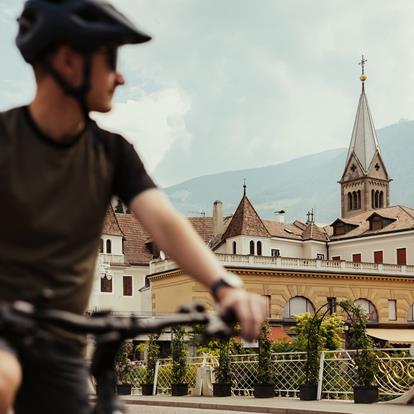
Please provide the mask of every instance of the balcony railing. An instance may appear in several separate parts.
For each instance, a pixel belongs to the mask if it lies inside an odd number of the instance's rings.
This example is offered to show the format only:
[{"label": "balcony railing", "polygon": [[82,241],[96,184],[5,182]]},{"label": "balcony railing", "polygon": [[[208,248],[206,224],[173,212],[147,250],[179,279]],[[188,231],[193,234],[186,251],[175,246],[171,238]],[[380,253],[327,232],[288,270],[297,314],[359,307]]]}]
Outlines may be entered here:
[{"label": "balcony railing", "polygon": [[[303,271],[327,272],[334,273],[361,274],[414,277],[414,265],[409,265],[381,264],[364,262],[359,263],[344,261],[337,261],[313,259],[308,259],[281,257],[265,256],[239,255],[223,254],[215,253],[216,257],[224,266],[257,269],[261,269]],[[178,265],[170,259],[164,260],[157,259],[150,262],[150,274],[154,274],[173,270],[178,268]]]},{"label": "balcony railing", "polygon": [[124,255],[108,254],[101,254],[102,260],[104,264],[124,264],[125,262]]}]

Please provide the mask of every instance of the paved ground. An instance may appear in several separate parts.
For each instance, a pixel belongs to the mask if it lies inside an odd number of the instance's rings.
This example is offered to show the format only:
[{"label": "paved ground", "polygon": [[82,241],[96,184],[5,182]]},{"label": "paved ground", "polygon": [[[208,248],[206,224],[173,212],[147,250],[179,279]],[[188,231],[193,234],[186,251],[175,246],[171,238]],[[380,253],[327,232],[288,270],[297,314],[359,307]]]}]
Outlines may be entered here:
[{"label": "paved ground", "polygon": [[296,399],[279,398],[263,399],[256,399],[252,397],[229,397],[223,398],[201,397],[182,397],[160,396],[151,397],[135,396],[122,397],[129,409],[131,414],[140,413],[156,413],[183,414],[198,413],[196,414],[214,413],[219,409],[221,414],[224,412],[239,412],[262,413],[285,414],[382,414],[414,414],[414,406],[404,406],[380,403],[374,404],[354,404],[353,402],[337,401],[311,401],[307,402]]},{"label": "paved ground", "polygon": [[[245,412],[240,412],[220,410],[215,410],[195,409],[191,408],[171,407],[156,407],[152,406],[132,405],[128,405],[128,414],[208,414],[226,414],[245,414]],[[249,414],[254,414],[253,412]]]}]

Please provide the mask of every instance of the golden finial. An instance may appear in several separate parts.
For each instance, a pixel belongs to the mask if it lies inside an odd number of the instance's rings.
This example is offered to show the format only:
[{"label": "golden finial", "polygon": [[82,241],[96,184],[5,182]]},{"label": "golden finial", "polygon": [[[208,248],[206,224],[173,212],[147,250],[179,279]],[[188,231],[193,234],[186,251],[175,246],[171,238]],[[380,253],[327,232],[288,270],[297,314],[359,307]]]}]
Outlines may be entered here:
[{"label": "golden finial", "polygon": [[367,58],[366,60],[363,54],[361,60],[358,64],[362,66],[362,74],[360,76],[360,80],[363,82],[365,82],[367,78],[367,77],[364,72],[365,64],[367,62]]}]

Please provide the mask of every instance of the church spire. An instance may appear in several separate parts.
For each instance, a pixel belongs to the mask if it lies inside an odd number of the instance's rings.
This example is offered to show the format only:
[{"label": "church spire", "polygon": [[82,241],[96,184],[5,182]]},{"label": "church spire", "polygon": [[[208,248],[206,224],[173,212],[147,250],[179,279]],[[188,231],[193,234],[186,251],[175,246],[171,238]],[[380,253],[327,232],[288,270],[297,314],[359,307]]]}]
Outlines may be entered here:
[{"label": "church spire", "polygon": [[362,88],[352,132],[351,140],[346,160],[345,168],[340,182],[341,186],[341,213],[343,218],[350,217],[365,211],[381,208],[389,206],[389,184],[390,180],[380,153],[380,149],[374,125],[365,92],[365,84],[367,77],[365,74],[365,65],[367,60],[363,54],[360,63],[361,69],[360,81],[362,82]]},{"label": "church spire", "polygon": [[372,162],[377,152],[380,152],[379,145],[374,125],[366,97],[364,85],[367,78],[365,74],[365,64],[367,61],[363,55],[359,64],[362,68],[360,79],[362,83],[362,89],[359,101],[356,115],[350,144],[347,157],[347,163],[354,153],[365,173],[367,173]]}]

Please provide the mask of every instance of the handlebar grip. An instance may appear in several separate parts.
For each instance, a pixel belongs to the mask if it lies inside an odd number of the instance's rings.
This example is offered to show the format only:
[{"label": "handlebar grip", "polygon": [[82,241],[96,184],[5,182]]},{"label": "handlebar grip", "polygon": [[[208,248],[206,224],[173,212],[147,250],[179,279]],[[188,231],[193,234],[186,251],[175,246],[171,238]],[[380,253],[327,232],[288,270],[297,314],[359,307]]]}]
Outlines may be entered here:
[{"label": "handlebar grip", "polygon": [[234,325],[239,322],[238,318],[236,314],[233,309],[225,309],[220,315],[221,319],[228,325]]}]

